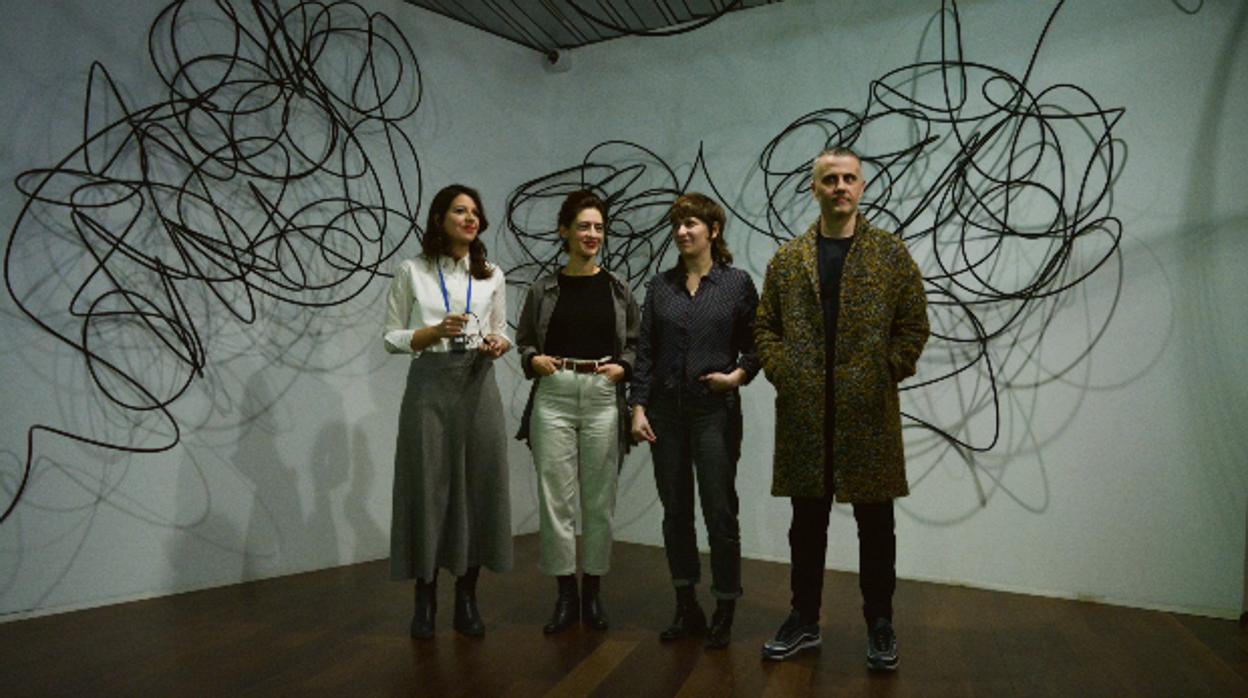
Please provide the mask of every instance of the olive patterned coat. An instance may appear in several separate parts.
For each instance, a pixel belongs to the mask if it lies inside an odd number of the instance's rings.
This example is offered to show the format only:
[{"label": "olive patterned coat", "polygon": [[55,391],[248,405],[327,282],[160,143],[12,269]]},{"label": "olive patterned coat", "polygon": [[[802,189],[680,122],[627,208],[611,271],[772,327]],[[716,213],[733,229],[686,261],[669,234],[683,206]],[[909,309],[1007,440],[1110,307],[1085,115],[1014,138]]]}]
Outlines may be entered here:
[{"label": "olive patterned coat", "polygon": [[[852,245],[843,267],[834,362],[835,417],[833,464],[835,500],[843,502],[880,502],[908,494],[897,383],[915,373],[917,361],[929,332],[922,275],[900,238],[868,224],[859,212]],[[818,220],[802,235],[782,245],[768,265],[754,330],[757,350],[766,377],[776,388],[775,447],[772,492],[774,496],[821,497],[825,495],[824,469],[825,353],[817,253]]]}]

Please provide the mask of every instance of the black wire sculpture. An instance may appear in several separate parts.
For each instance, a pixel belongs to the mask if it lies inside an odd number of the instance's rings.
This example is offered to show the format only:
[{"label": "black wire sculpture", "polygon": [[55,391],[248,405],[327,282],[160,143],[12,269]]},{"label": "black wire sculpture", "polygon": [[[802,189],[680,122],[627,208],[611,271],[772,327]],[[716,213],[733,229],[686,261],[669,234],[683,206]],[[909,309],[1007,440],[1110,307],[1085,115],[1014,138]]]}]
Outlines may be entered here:
[{"label": "black wire sculpture", "polygon": [[[411,46],[390,18],[349,1],[278,3],[176,0],[163,9],[149,30],[149,54],[167,93],[157,102],[132,108],[101,63],[90,68],[82,143],[54,165],[20,174],[15,183],[26,199],[5,246],[4,283],[17,308],[44,331],[82,356],[98,399],[124,436],[111,438],[46,424],[30,426],[20,478],[0,483],[10,496],[0,524],[12,514],[27,486],[40,434],[124,453],[157,453],[178,445],[182,433],[170,407],[210,365],[202,320],[214,311],[246,326],[261,317],[258,302],[324,310],[359,296],[414,234],[423,191],[416,147],[398,125],[421,104],[421,73]],[[995,429],[980,441],[915,416],[909,418],[966,451],[990,451],[1000,438],[998,372],[993,347],[1031,356],[1065,295],[1117,255],[1122,225],[1109,213],[1122,144],[1111,137],[1122,108],[1102,108],[1089,92],[1068,83],[1035,90],[1028,83],[1046,34],[1063,2],[1057,2],[1022,77],[964,59],[956,2],[945,1],[940,15],[941,59],[901,67],[872,82],[864,110],[828,108],[799,117],[766,145],[758,158],[765,207],[756,215],[717,187],[701,145],[683,177],[656,152],[634,143],[611,140],[591,149],[582,162],[522,184],[508,198],[506,224],[520,261],[508,271],[509,286],[523,286],[557,264],[553,211],[567,191],[588,186],[604,196],[612,212],[604,264],[623,273],[635,288],[653,275],[668,249],[666,214],[671,200],[701,176],[733,218],[762,239],[783,242],[809,209],[809,156],[829,145],[852,145],[874,173],[862,210],[906,240],[924,267],[938,354],[949,357],[950,368],[906,387],[923,390],[975,370],[985,379],[984,398],[966,411],[993,410]],[[908,133],[906,142],[883,148],[895,133]],[[1087,253],[1098,238],[1102,246],[1089,263]],[[134,441],[139,430],[157,443]],[[23,264],[42,254],[43,266]],[[1035,216],[1040,201],[1050,214]]]},{"label": "black wire sculpture", "polygon": [[[391,19],[350,1],[279,3],[175,0],[161,11],[149,29],[148,53],[167,94],[154,103],[132,108],[103,65],[94,62],[89,70],[82,143],[52,167],[24,171],[15,181],[26,200],[4,249],[5,288],[23,314],[60,343],[80,353],[104,405],[119,414],[125,438],[107,438],[42,423],[29,427],[21,480],[2,483],[10,498],[0,522],[11,516],[29,482],[37,439],[44,434],[119,452],[150,453],[168,450],[180,442],[181,430],[169,407],[203,374],[209,359],[201,323],[213,311],[224,311],[242,325],[256,322],[260,300],[301,308],[324,308],[345,303],[365,291],[410,236],[420,234],[416,222],[422,194],[419,160],[414,144],[398,125],[421,104],[421,73],[411,46]],[[48,268],[22,275],[20,259],[53,246],[62,254],[50,268],[74,270],[62,284],[46,284]],[[135,443],[136,424],[161,437],[157,443]]]},{"label": "black wire sculpture", "polygon": [[[997,446],[1001,435],[1000,384],[1022,385],[993,362],[1000,347],[1008,356],[1033,356],[1067,294],[1118,255],[1123,226],[1111,213],[1113,186],[1125,147],[1112,133],[1125,109],[1102,107],[1092,94],[1072,83],[1033,88],[1031,76],[1045,39],[1065,0],[1057,2],[1038,38],[1022,76],[965,58],[957,2],[944,0],[939,16],[940,58],[899,67],[870,82],[867,104],[860,112],[833,106],[800,116],[764,146],[758,160],[765,205],[755,216],[741,210],[741,198],[725,197],[711,174],[702,143],[687,170],[669,163],[650,149],[635,143],[608,141],[592,148],[582,162],[521,184],[508,198],[506,224],[522,261],[507,272],[509,283],[522,288],[557,267],[559,250],[552,224],[558,200],[572,189],[591,188],[607,201],[610,212],[603,264],[627,277],[635,290],[656,272],[669,243],[668,206],[699,176],[739,224],[733,240],[741,240],[740,226],[780,244],[815,218],[810,190],[811,160],[818,151],[836,146],[854,147],[872,176],[860,207],[868,218],[904,238],[923,270],[934,332],[926,355],[942,357],[949,367],[907,384],[905,390],[926,390],[977,371],[976,393],[946,425],[906,413],[911,424],[931,431],[965,452],[987,452]],[[992,410],[993,432],[975,439],[965,433],[971,415]],[[1084,359],[1104,332],[1104,327],[1068,366],[1053,371],[1053,380]]]}]

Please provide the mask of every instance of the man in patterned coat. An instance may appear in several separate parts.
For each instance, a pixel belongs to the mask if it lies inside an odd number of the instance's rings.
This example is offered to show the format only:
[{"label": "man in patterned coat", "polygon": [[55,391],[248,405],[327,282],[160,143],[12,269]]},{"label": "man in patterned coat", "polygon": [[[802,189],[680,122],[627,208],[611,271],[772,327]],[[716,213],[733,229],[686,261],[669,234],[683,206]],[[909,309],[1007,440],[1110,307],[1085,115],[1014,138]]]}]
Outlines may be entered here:
[{"label": "man in patterned coat", "polygon": [[833,501],[851,502],[858,527],[863,612],[868,631],[868,667],[888,671],[897,667],[896,637],[891,624],[895,571],[894,499],[908,494],[897,384],[913,374],[929,332],[922,275],[899,237],[870,225],[857,208],[865,187],[859,157],[846,147],[821,152],[813,162],[812,191],[822,214],[804,233],[781,246],[768,266],[754,330],[757,351],[766,376],[776,389],[776,428],[772,495],[792,498],[793,517],[790,529],[792,613],[763,649],[764,657],[780,660],[820,644],[819,622],[829,514]]}]

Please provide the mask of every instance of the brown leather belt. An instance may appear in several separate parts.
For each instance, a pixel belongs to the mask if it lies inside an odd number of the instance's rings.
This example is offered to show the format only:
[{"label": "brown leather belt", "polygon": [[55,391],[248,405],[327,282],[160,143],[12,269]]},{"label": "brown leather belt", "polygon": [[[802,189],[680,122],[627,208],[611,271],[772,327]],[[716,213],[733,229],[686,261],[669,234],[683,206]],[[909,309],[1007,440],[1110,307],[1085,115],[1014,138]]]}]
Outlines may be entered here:
[{"label": "brown leather belt", "polygon": [[578,373],[596,373],[599,367],[603,364],[603,360],[591,360],[569,359],[559,359],[560,364],[559,368],[563,370],[569,370]]}]

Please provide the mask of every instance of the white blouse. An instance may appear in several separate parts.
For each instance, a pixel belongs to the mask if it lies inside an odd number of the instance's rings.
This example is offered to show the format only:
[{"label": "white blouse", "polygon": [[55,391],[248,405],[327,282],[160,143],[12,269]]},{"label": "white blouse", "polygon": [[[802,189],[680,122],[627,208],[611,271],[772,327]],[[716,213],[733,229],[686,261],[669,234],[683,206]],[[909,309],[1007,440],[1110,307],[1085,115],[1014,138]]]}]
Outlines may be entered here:
[{"label": "white blouse", "polygon": [[[497,264],[488,264],[492,275],[487,279],[471,279],[471,308],[466,308],[470,276],[468,255],[459,260],[444,256],[437,257],[437,266],[423,256],[402,261],[396,268],[388,293],[383,338],[386,352],[420,355],[410,347],[415,330],[438,324],[448,314],[445,301],[449,298],[451,313],[471,312],[466,330],[469,349],[477,349],[483,335],[496,334],[511,339],[507,332],[506,289],[503,271]],[[446,352],[450,350],[449,339],[442,338],[423,351]],[[445,299],[438,271],[440,266],[447,294]]]}]

